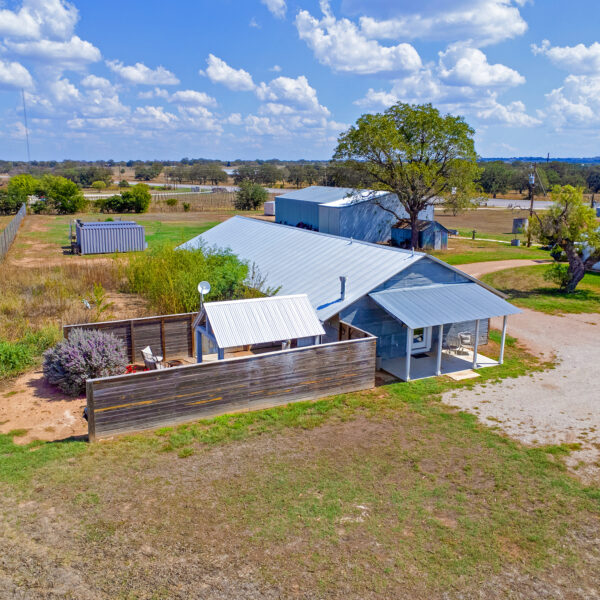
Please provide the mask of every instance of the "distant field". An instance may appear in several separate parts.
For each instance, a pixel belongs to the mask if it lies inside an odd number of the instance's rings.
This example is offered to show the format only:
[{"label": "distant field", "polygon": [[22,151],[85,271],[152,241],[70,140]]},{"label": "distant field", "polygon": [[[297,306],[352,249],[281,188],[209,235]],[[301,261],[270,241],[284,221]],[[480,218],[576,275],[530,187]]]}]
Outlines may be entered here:
[{"label": "distant field", "polygon": [[448,250],[431,252],[432,255],[443,260],[452,265],[459,265],[480,262],[521,259],[543,260],[550,259],[548,252],[535,247],[530,248],[524,247],[513,247],[501,242],[488,242],[467,240],[454,238],[450,238],[448,248]]},{"label": "distant field", "polygon": [[504,239],[509,240],[513,238],[512,231],[512,223],[514,218],[526,218],[528,215],[527,211],[522,210],[496,209],[477,209],[475,210],[467,211],[456,216],[445,212],[436,210],[435,215],[435,219],[447,228],[452,229],[458,229],[462,235],[471,235],[472,229],[476,230],[476,237],[493,237],[498,236],[498,239]]}]

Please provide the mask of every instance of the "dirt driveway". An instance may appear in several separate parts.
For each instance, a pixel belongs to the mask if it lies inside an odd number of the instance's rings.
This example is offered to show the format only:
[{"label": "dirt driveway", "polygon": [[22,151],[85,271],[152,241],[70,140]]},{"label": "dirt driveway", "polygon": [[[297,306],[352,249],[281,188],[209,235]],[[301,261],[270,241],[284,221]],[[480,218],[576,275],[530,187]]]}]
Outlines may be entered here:
[{"label": "dirt driveway", "polygon": [[[538,354],[548,358],[554,354],[559,362],[555,369],[530,376],[506,380],[494,386],[462,391],[455,397],[447,393],[442,400],[475,414],[487,425],[496,425],[511,436],[525,443],[535,445],[558,444],[580,444],[582,448],[568,456],[568,464],[586,480],[600,482],[600,383],[598,379],[600,360],[600,314],[574,314],[555,316],[524,309],[521,314],[510,317],[508,331]],[[521,260],[463,265],[461,269],[472,275],[479,275],[514,266],[526,266],[537,262]],[[492,327],[501,328],[501,321],[492,319]]]}]

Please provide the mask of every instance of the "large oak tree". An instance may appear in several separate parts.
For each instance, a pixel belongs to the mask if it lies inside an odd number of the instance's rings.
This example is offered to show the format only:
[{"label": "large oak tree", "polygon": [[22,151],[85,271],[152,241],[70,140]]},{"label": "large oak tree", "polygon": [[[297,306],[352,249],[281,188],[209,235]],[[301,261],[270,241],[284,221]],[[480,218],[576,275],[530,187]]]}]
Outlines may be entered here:
[{"label": "large oak tree", "polygon": [[[374,183],[374,189],[394,192],[409,215],[412,232],[411,242],[413,247],[418,248],[418,214],[438,197],[447,197],[454,191],[462,194],[473,188],[479,172],[473,138],[474,130],[460,117],[442,114],[430,104],[414,105],[399,102],[382,113],[362,115],[356,124],[340,136],[333,158],[358,171],[366,174]],[[380,208],[400,217],[389,205],[384,206],[373,200]]]}]

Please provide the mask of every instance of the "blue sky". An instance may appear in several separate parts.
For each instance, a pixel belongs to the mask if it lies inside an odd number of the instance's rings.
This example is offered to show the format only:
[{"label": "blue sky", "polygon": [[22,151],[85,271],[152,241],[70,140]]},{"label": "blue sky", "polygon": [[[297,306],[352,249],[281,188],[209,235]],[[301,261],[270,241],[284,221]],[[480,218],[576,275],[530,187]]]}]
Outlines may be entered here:
[{"label": "blue sky", "polygon": [[21,93],[24,88],[29,120],[32,159],[178,159],[183,157],[244,158],[330,158],[338,134],[365,112],[381,111],[395,101],[431,102],[442,111],[463,115],[476,130],[476,150],[483,156],[545,155],[558,156],[600,156],[600,46],[597,30],[600,8],[595,0],[548,0],[222,0],[126,1],[0,0],[0,159],[26,159]]}]

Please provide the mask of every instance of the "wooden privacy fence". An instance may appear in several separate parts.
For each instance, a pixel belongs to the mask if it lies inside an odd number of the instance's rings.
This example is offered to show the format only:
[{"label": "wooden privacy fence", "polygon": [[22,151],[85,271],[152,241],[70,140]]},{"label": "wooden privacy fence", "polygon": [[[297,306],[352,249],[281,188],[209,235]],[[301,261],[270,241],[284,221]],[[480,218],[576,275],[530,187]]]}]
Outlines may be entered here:
[{"label": "wooden privacy fence", "polygon": [[88,428],[90,441],[103,437],[155,428],[242,410],[263,408],[301,400],[310,400],[336,394],[372,388],[375,382],[375,338],[371,337],[219,361],[91,380],[87,380]]},{"label": "wooden privacy fence", "polygon": [[69,325],[63,327],[63,334],[66,339],[74,329],[99,330],[112,334],[124,341],[131,363],[142,362],[141,350],[147,346],[151,347],[154,353],[162,355],[165,359],[184,355],[189,356],[195,356],[194,341],[192,325],[197,313],[183,313],[185,314],[166,315],[115,321]]},{"label": "wooden privacy fence", "polygon": [[17,213],[2,232],[0,232],[0,261],[2,261],[16,237],[19,227],[26,214],[26,206],[24,203]]}]

